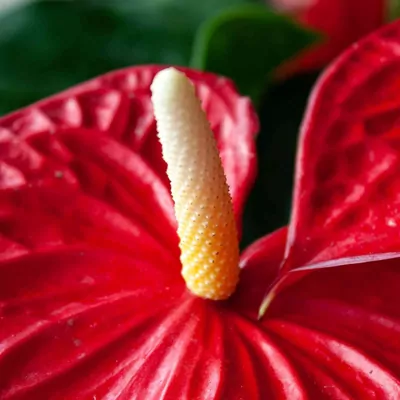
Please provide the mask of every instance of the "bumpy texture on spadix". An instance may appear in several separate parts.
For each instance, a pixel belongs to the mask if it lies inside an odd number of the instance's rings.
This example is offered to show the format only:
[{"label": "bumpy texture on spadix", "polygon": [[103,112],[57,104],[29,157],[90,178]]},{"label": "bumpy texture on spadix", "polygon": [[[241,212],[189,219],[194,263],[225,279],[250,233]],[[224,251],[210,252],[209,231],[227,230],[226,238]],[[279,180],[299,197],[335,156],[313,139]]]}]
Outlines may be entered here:
[{"label": "bumpy texture on spadix", "polygon": [[172,68],[168,68],[158,73],[152,84],[152,97],[159,138],[162,146],[163,156],[168,165],[167,173],[171,183],[172,196],[175,204],[175,213],[178,224],[178,232],[180,239],[182,274],[190,291],[198,296],[215,300],[226,299],[232,294],[238,281],[239,269],[239,258],[238,239],[230,194],[214,137],[205,114],[195,93],[193,85],[183,74]]}]

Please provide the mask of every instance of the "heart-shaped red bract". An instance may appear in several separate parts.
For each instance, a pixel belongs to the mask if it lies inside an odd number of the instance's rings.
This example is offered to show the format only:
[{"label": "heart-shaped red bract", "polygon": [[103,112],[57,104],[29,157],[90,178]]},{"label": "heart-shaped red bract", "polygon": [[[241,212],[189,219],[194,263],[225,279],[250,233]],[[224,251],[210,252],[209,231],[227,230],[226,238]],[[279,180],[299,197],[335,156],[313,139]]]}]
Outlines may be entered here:
[{"label": "heart-shaped red bract", "polygon": [[[189,294],[181,277],[175,222],[149,98],[150,81],[161,67],[140,67],[112,73],[1,119],[1,155],[0,228],[3,251],[0,266],[0,399],[400,399],[400,263],[397,200],[400,131],[397,127],[398,82],[400,74],[400,23],[387,27],[350,49],[322,78],[313,94],[301,133],[292,219],[291,225],[259,240],[242,253],[240,285],[231,300],[213,303]],[[254,175],[254,135],[257,129],[256,117],[247,99],[240,98],[226,79],[184,69],[196,87],[214,129],[232,191],[237,219]],[[270,305],[262,320],[257,320],[258,309],[269,286]]]}]

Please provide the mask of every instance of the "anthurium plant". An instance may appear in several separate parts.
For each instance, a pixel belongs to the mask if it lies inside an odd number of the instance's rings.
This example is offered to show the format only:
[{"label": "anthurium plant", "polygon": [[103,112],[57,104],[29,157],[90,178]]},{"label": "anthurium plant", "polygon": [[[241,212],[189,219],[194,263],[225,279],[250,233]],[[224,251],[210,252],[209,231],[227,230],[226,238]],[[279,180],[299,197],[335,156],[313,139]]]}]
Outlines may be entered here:
[{"label": "anthurium plant", "polygon": [[254,137],[259,127],[249,99],[239,96],[230,80],[191,69],[145,66],[112,72],[0,119],[0,245],[0,399],[400,399],[400,357],[399,178],[399,118],[398,107],[400,23],[392,24],[364,39],[341,56],[325,73],[313,91],[301,130],[297,159],[292,217],[288,226],[266,235],[239,254],[236,240],[240,235],[242,210],[256,172]]}]

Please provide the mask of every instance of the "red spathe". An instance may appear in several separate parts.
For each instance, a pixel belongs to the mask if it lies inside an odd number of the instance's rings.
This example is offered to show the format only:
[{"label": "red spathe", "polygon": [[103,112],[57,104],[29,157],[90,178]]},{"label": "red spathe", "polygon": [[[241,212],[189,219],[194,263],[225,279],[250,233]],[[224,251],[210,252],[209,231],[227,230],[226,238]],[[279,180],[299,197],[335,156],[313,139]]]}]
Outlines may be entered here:
[{"label": "red spathe", "polygon": [[[398,257],[400,215],[397,211],[400,130],[398,124],[400,61],[400,23],[387,27],[352,48],[323,77],[312,96],[301,134],[292,217],[288,237],[286,227],[257,241],[241,255],[242,276],[237,292],[226,302],[205,301],[188,294],[181,276],[173,210],[151,109],[149,86],[159,67],[140,67],[112,73],[1,119],[0,152],[1,157],[0,224],[2,255],[0,272],[0,399],[359,399],[400,399],[400,261]],[[256,118],[248,100],[239,97],[228,80],[208,74],[185,70],[196,86],[214,130],[230,184],[238,220],[255,171],[254,135],[257,130]],[[257,320],[258,309],[269,286],[275,296],[262,320]]]}]

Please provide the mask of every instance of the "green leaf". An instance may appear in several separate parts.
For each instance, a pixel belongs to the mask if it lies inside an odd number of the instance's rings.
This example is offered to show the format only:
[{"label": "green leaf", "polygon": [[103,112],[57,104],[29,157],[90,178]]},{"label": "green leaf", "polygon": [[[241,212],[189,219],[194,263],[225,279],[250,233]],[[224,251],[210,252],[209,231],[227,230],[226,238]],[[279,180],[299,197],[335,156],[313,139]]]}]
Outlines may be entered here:
[{"label": "green leaf", "polygon": [[400,0],[390,0],[388,1],[387,14],[387,19],[390,20],[394,20],[399,18],[400,16]]},{"label": "green leaf", "polygon": [[75,84],[111,70],[137,64],[154,63],[185,65],[189,64],[192,46],[197,29],[206,19],[230,5],[251,2],[256,0],[153,0],[71,1],[40,1],[18,8],[13,9],[0,16],[0,114],[25,105]]},{"label": "green leaf", "polygon": [[277,14],[261,5],[242,5],[224,11],[207,21],[200,29],[197,36],[192,57],[191,66],[230,77],[235,81],[241,93],[251,96],[252,100],[257,104],[272,72],[283,62],[310,45],[315,43],[319,36],[315,33],[301,27],[287,17]]}]

